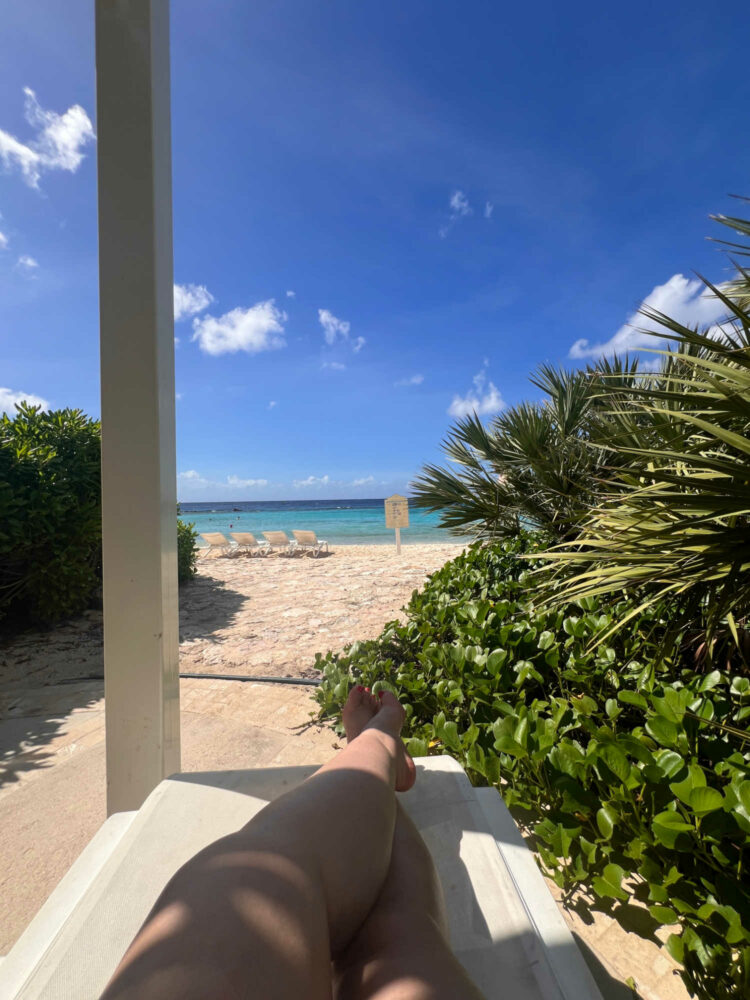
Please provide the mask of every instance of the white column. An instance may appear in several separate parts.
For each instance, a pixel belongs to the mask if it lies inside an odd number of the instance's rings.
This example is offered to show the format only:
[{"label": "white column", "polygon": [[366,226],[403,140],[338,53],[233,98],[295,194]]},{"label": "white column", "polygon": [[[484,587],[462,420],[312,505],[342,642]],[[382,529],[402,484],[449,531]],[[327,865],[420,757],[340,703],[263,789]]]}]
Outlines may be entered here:
[{"label": "white column", "polygon": [[180,768],[174,362],[169,47],[169,0],[96,0],[96,40],[101,354],[104,637],[108,813],[138,808],[157,782]]}]

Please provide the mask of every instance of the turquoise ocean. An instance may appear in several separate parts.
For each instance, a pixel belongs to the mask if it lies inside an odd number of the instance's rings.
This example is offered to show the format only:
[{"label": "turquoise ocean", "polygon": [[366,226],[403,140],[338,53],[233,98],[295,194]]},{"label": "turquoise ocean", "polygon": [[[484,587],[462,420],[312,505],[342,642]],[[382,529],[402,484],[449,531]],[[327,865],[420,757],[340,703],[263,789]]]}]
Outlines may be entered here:
[{"label": "turquoise ocean", "polygon": [[[317,500],[210,502],[181,503],[181,520],[194,523],[198,532],[218,531],[227,534],[231,531],[249,531],[259,537],[264,530],[283,530],[290,534],[293,529],[312,530],[321,538],[332,544],[394,544],[394,530],[385,528],[384,499],[343,499],[327,501]],[[467,541],[440,527],[438,515],[422,511],[410,506],[409,516],[410,526],[401,530],[402,544],[450,542]]]}]

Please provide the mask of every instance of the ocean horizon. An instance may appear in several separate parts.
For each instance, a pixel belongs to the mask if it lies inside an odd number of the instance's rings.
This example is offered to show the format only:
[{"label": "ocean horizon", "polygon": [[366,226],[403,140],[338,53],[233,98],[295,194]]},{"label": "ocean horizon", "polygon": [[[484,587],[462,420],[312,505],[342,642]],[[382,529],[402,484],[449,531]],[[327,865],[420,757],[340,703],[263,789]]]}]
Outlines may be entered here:
[{"label": "ocean horizon", "polygon": [[[283,530],[290,534],[294,529],[315,531],[318,537],[332,544],[394,544],[395,532],[385,526],[384,498],[356,499],[343,498],[334,500],[284,500],[180,502],[180,520],[193,523],[199,533],[212,532],[250,531],[259,537],[264,530]],[[458,536],[440,526],[438,514],[420,510],[409,505],[409,527],[401,530],[401,544],[459,542],[468,540],[468,536]]]}]

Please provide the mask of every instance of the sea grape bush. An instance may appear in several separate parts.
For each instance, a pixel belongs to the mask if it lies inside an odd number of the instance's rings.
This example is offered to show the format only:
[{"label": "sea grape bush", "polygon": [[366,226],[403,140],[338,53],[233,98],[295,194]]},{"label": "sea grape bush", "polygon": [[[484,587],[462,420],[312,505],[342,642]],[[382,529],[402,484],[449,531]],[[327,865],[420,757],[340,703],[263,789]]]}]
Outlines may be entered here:
[{"label": "sea grape bush", "polygon": [[614,615],[624,615],[637,606],[626,600],[604,612],[594,597],[552,612],[535,607],[528,562],[517,557],[538,544],[526,536],[484,548],[476,546],[437,572],[409,604],[406,624],[389,623],[378,638],[317,659],[324,678],[318,694],[322,715],[338,715],[352,682],[393,689],[406,703],[408,748],[414,756],[450,752],[466,769],[474,782],[496,786],[533,835],[541,864],[563,890],[584,890],[596,905],[619,906],[634,898],[646,904],[654,924],[673,927],[667,945],[692,993],[706,1000],[731,1000],[750,995],[750,746],[746,725],[750,712],[750,677],[746,671],[701,670],[683,654],[679,635],[665,654],[663,634],[674,609],[663,602],[635,616],[628,627],[607,638]]},{"label": "sea grape bush", "polygon": [[183,521],[179,518],[180,510],[178,504],[177,539],[178,571],[178,579],[180,583],[193,578],[197,572],[197,556],[198,552],[197,541],[198,533],[193,523]]},{"label": "sea grape bush", "polygon": [[100,466],[100,425],[77,410],[42,411],[22,403],[13,418],[5,414],[0,417],[0,619],[12,616],[14,623],[48,623],[83,611],[100,582],[101,564]]},{"label": "sea grape bush", "polygon": [[[0,415],[0,620],[4,627],[20,628],[31,625],[47,625],[82,612],[92,601],[101,584],[100,424],[79,410],[46,411],[21,403],[14,416]],[[197,551],[195,527],[178,521],[178,575],[180,582],[194,577]]]}]

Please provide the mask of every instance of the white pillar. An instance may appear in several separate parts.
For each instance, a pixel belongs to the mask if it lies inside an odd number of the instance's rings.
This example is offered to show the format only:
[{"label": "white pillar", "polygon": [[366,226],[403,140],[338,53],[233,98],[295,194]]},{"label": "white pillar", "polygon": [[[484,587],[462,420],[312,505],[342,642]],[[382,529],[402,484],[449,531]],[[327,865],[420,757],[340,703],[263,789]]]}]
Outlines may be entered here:
[{"label": "white pillar", "polygon": [[180,767],[178,640],[172,226],[168,0],[96,0],[96,36],[101,362],[105,691],[108,813],[138,808],[157,782]]}]

